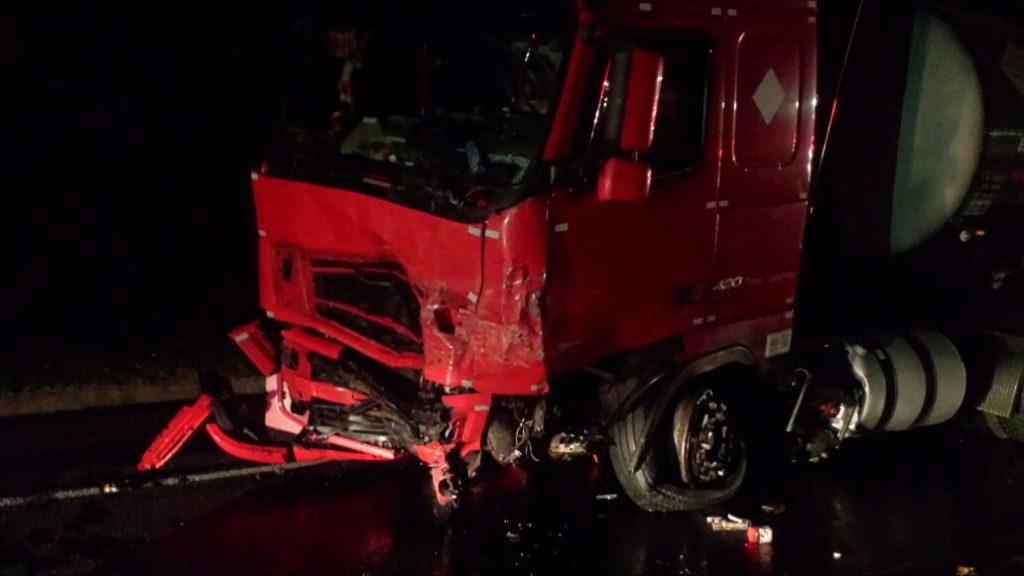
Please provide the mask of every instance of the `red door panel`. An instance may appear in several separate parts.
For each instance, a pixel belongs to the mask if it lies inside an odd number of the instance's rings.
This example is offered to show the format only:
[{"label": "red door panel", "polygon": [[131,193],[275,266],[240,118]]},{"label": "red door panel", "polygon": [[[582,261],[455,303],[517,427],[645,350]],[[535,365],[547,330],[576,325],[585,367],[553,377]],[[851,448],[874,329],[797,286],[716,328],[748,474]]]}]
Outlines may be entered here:
[{"label": "red door panel", "polygon": [[711,321],[719,323],[748,318],[791,308],[795,294],[803,238],[806,207],[805,202],[778,206],[724,211],[720,216],[718,249],[716,263],[716,278],[709,291]]},{"label": "red door panel", "polygon": [[724,58],[731,63],[727,79],[725,108],[730,110],[725,119],[725,156],[722,167],[720,198],[728,208],[764,206],[804,200],[808,197],[813,143],[813,132],[816,97],[816,11],[811,2],[757,2],[750,0],[735,0],[725,19]]},{"label": "red door panel", "polygon": [[816,97],[816,11],[814,2],[780,0],[768,3],[751,0],[734,0],[726,12],[723,57],[731,63],[726,89],[724,138],[727,152],[722,163],[719,197],[719,219],[715,272],[710,293],[710,322],[721,323],[753,318],[792,308],[799,270],[813,150],[813,132]]},{"label": "red door panel", "polygon": [[717,187],[721,148],[722,102],[724,95],[724,62],[720,51],[722,19],[709,2],[654,2],[643,12],[635,4],[612,6],[605,17],[619,26],[637,30],[706,34],[711,48],[704,143],[696,166],[689,170],[654,178],[648,199],[639,203],[600,202],[593,186],[577,190],[557,189],[551,198],[549,222],[548,275],[545,299],[545,351],[549,364],[557,373],[623,350],[634,349],[687,331],[703,313],[701,297],[713,273],[716,225]]}]

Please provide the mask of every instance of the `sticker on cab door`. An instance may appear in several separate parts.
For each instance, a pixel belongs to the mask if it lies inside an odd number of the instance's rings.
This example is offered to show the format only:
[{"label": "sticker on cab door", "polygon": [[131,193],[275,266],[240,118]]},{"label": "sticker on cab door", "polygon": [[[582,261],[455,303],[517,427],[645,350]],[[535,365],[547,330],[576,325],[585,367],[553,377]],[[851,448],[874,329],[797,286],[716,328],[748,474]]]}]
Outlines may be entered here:
[{"label": "sticker on cab door", "polygon": [[788,353],[790,350],[792,335],[792,328],[780,331],[771,333],[767,335],[764,357],[769,358]]}]

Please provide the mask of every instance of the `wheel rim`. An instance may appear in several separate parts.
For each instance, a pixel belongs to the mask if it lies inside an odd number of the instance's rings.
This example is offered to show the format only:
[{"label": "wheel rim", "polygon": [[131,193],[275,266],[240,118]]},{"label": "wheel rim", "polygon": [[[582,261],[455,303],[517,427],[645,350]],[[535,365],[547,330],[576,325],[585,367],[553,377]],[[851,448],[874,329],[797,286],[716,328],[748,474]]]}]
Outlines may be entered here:
[{"label": "wheel rim", "polygon": [[680,465],[680,471],[683,481],[695,487],[704,487],[722,482],[734,473],[742,456],[742,446],[735,434],[735,428],[728,406],[709,389],[704,388],[685,395],[676,407],[673,419],[673,439]]}]

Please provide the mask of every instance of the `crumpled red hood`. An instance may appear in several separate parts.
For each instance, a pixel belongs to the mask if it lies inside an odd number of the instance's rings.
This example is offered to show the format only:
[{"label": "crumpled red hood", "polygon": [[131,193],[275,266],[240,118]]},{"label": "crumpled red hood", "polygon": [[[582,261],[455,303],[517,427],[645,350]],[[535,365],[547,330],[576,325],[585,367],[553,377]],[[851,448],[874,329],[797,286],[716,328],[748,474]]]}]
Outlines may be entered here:
[{"label": "crumpled red hood", "polygon": [[[539,393],[545,377],[539,300],[544,278],[546,202],[534,198],[476,225],[456,222],[360,193],[260,175],[253,183],[259,236],[261,305],[277,320],[313,328],[393,367],[423,368],[425,376],[439,383]],[[391,274],[397,283],[408,283],[416,297],[422,334],[419,351],[402,340],[364,337],[320,314],[311,275],[326,260],[332,266],[364,267],[371,274]],[[378,314],[365,314],[355,301],[351,310],[411,337],[406,328]]]}]

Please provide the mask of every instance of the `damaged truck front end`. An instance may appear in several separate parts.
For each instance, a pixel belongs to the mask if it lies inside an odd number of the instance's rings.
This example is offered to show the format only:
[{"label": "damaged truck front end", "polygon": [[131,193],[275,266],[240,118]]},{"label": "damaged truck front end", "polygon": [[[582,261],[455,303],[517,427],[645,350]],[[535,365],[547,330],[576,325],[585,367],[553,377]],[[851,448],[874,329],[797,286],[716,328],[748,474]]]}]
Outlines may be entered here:
[{"label": "damaged truck front end", "polygon": [[[566,459],[602,449],[625,494],[645,511],[688,511],[729,500],[766,454],[816,462],[850,438],[943,423],[972,401],[999,423],[1018,416],[1022,355],[934,329],[945,325],[974,334],[978,325],[956,326],[961,313],[935,314],[947,295],[973,294],[979,277],[997,290],[1007,278],[1002,255],[984,275],[967,244],[999,227],[965,200],[974,180],[984,207],[1018,189],[992,192],[993,183],[1017,180],[1004,168],[1015,145],[989,149],[998,169],[982,172],[972,146],[899,147],[899,160],[890,156],[904,113],[949,138],[924,138],[938,143],[982,142],[981,77],[951,28],[926,14],[905,19],[906,37],[935,38],[934,46],[885,74],[890,87],[911,86],[936,61],[939,78],[961,78],[962,100],[950,100],[946,81],[889,93],[929,97],[892,106],[879,166],[913,166],[924,175],[949,166],[965,184],[954,199],[948,185],[904,187],[853,186],[823,212],[814,261],[824,266],[797,298],[815,159],[819,22],[817,3],[791,0],[635,2],[625,1],[478,0],[345,2],[325,0],[289,23],[298,56],[280,122],[260,168],[251,174],[257,217],[260,298],[266,317],[231,334],[267,378],[267,404],[259,432],[237,425],[219,398],[205,396],[177,416],[142,459],[141,468],[159,467],[202,425],[226,452],[262,462],[415,457],[430,466],[439,502],[456,499],[462,479],[473,476],[484,454],[505,465],[540,455]],[[906,253],[908,282],[870,273],[856,246],[885,246],[887,258],[914,247],[888,240],[890,209],[865,220],[845,208],[899,205],[930,207],[937,228],[903,227],[930,252]],[[794,318],[805,305],[821,313],[821,326],[794,334]],[[841,172],[876,174],[857,146]],[[958,275],[965,284],[932,296],[928,285]],[[1000,71],[995,93],[1016,101]],[[875,57],[861,75],[875,82]],[[959,273],[945,263],[963,258]]]},{"label": "damaged truck front end", "polygon": [[[230,334],[266,378],[267,401],[260,443],[231,432],[220,417],[204,425],[213,440],[230,455],[266,463],[336,459],[386,460],[411,455],[430,465],[439,502],[447,503],[457,495],[458,479],[474,472],[479,463],[486,423],[497,396],[538,397],[548,392],[541,303],[546,267],[547,201],[539,196],[540,176],[571,51],[573,14],[569,7],[540,2],[496,8],[457,1],[454,14],[412,2],[392,1],[372,6],[320,6],[294,20],[298,65],[279,128],[263,165],[251,175],[257,217],[260,303],[267,317]],[[144,456],[140,469],[159,468],[219,405],[205,394],[194,406],[184,409]]]},{"label": "damaged truck front end", "polygon": [[[272,357],[256,363],[274,367],[267,372],[268,402],[265,424],[304,446],[334,449],[388,459],[403,454],[415,455],[433,467],[438,487],[451,486],[450,467],[476,465],[483,433],[494,395],[538,395],[547,391],[540,302],[544,276],[544,203],[532,199],[479,224],[450,221],[357,193],[261,176],[254,184],[260,230],[260,277],[262,305],[276,333],[268,335],[255,326],[245,329],[249,339],[269,342],[251,349],[271,351]],[[452,491],[439,488],[442,502]]]}]

